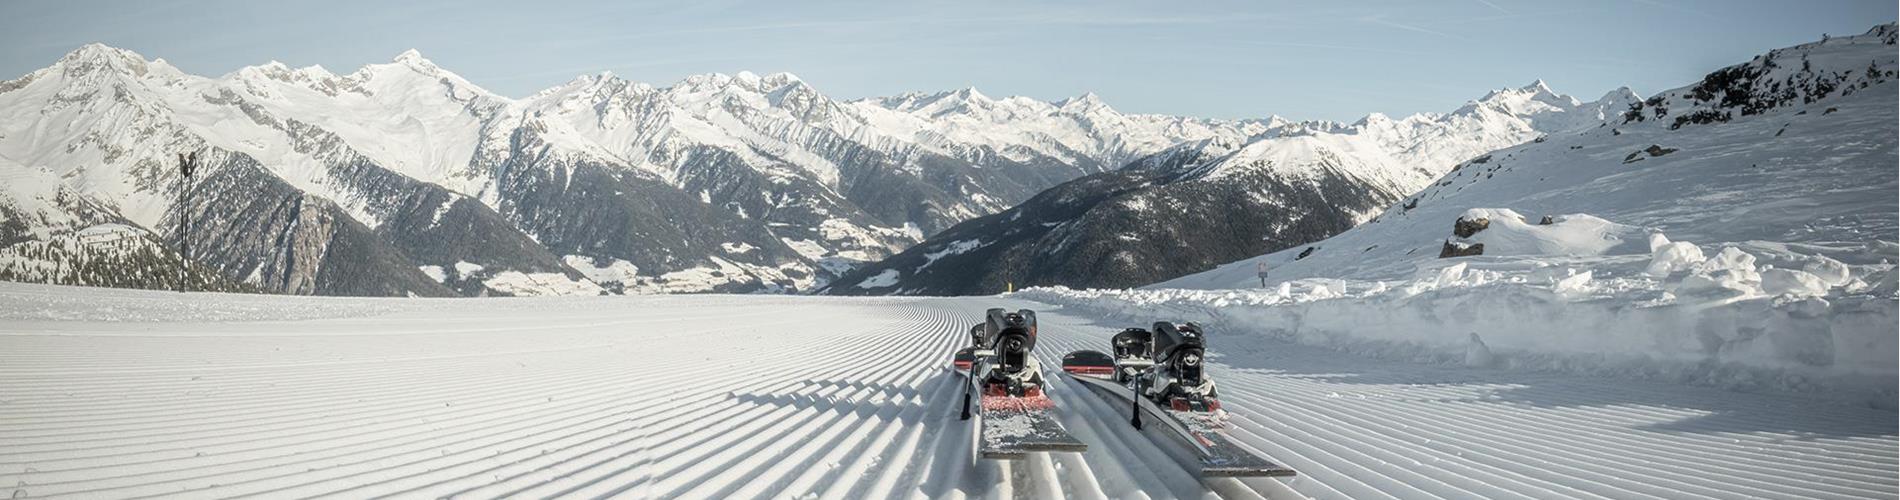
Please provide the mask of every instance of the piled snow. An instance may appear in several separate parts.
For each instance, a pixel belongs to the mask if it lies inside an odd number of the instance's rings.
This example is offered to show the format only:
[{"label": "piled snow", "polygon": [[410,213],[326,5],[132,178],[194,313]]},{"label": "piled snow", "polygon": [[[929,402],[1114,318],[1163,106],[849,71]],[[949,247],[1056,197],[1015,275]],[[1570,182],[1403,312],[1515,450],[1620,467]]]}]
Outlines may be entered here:
[{"label": "piled snow", "polygon": [[1819,277],[1806,271],[1769,268],[1761,272],[1762,288],[1766,293],[1773,295],[1787,295],[1801,297],[1816,297],[1826,295],[1830,286]]},{"label": "piled snow", "polygon": [[[1013,297],[1064,305],[1121,319],[1178,318],[1208,322],[1223,330],[1385,357],[1451,363],[1465,362],[1472,335],[1482,338],[1497,367],[1660,379],[1737,388],[1823,392],[1892,408],[1897,375],[1894,353],[1900,346],[1894,328],[1900,313],[1892,294],[1880,296],[1861,279],[1835,288],[1808,272],[1758,265],[1754,256],[1733,246],[1661,280],[1643,272],[1650,262],[1642,255],[1569,261],[1444,262],[1421,267],[1413,278],[1401,280],[1348,280],[1315,278],[1285,281],[1268,290],[1079,290],[1040,287],[1017,292]],[[1893,273],[1891,265],[1862,272]],[[1657,251],[1658,257],[1679,247],[1667,246]]]},{"label": "piled snow", "polygon": [[1650,245],[1653,257],[1645,272],[1651,276],[1664,277],[1676,272],[1690,269],[1704,260],[1703,254],[1700,248],[1688,242],[1672,242],[1659,232],[1651,236]]},{"label": "piled snow", "polygon": [[1618,224],[1587,214],[1554,215],[1552,224],[1546,225],[1533,224],[1524,216],[1510,209],[1491,209],[1475,208],[1466,211],[1460,218],[1466,220],[1489,220],[1488,228],[1460,241],[1467,243],[1484,243],[1484,255],[1507,256],[1536,255],[1602,255],[1610,253],[1635,253],[1644,250],[1635,246],[1645,241],[1639,228]]}]

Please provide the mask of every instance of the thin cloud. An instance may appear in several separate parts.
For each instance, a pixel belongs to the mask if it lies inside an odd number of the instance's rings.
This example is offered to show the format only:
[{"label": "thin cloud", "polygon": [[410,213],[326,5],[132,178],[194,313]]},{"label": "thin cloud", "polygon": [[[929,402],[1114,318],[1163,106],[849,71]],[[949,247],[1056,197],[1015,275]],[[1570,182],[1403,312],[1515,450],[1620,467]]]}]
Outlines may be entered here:
[{"label": "thin cloud", "polygon": [[1368,17],[1360,20],[1370,23],[1397,29],[1432,35],[1445,38],[1463,41],[1470,41],[1470,39],[1465,37],[1445,32],[1414,25],[1396,22],[1380,17]]},{"label": "thin cloud", "polygon": [[1677,12],[1697,16],[1709,20],[1721,20],[1721,17],[1712,13],[1665,2],[1654,0],[1630,0],[1633,2],[1639,4],[1647,5]]},{"label": "thin cloud", "polygon": [[1439,23],[1444,24],[1459,25],[1492,22],[1506,20],[1533,18],[1586,13],[1598,11],[1602,9],[1578,8],[1532,12],[1521,12],[1484,16],[1476,16],[1445,20]]},{"label": "thin cloud", "polygon": [[650,31],[609,36],[555,40],[555,44],[571,46],[621,41],[710,34],[777,31],[815,31],[858,27],[929,26],[1002,25],[1038,26],[1161,26],[1271,21],[1272,16],[1248,15],[1169,16],[1165,17],[1080,15],[1072,13],[1052,12],[1023,15],[951,18],[908,17],[890,18],[871,18],[801,22],[771,23]]},{"label": "thin cloud", "polygon": [[1443,54],[1433,52],[1419,51],[1412,51],[1374,47],[1298,42],[1255,41],[1248,40],[1237,42],[1243,44],[1261,46],[1336,50],[1383,54],[1415,56],[1438,56]]},{"label": "thin cloud", "polygon": [[1508,14],[1512,13],[1508,10],[1503,8],[1492,2],[1488,0],[1473,0],[1490,8],[1502,13]]}]

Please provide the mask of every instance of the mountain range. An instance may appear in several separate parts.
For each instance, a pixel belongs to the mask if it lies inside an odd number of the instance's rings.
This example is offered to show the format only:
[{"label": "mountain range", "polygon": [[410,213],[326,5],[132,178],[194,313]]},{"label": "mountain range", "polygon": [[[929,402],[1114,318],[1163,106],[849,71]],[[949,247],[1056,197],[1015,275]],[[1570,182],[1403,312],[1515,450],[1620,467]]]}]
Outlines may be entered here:
[{"label": "mountain range", "polygon": [[1091,288],[1119,288],[1139,286],[1205,270],[1226,262],[1324,239],[1366,221],[1380,209],[1423,188],[1456,165],[1496,149],[1540,139],[1551,133],[1599,126],[1641,99],[1625,87],[1588,103],[1554,92],[1541,80],[1520,88],[1496,90],[1449,113],[1423,113],[1397,119],[1375,114],[1354,123],[1268,121],[1266,130],[1242,140],[1218,137],[1184,142],[1140,158],[1118,170],[1087,175],[1057,186],[1003,212],[966,221],[888,259],[854,270],[825,289],[825,293],[954,295],[998,293],[1016,287],[1054,285]]},{"label": "mountain range", "polygon": [[[195,76],[129,51],[96,44],[79,48],[50,66],[0,85],[0,180],[0,275],[12,280],[87,283],[76,275],[213,276],[220,286],[299,294],[440,296],[503,294],[809,291],[865,263],[880,260],[964,220],[1001,211],[1061,182],[1100,172],[1191,140],[1242,141],[1284,122],[1277,119],[1233,121],[1119,113],[1091,94],[1049,103],[1021,97],[993,99],[973,89],[846,101],[832,99],[792,74],[697,75],[665,88],[592,74],[518,100],[490,92],[412,52],[344,74],[271,62],[216,77]],[[143,267],[114,269],[119,247],[91,245],[78,236],[90,230],[158,252]],[[188,205],[180,196],[179,154],[198,154]],[[183,231],[193,243],[188,259],[172,254]],[[67,250],[57,256],[27,250],[48,244]],[[168,278],[150,278],[143,286],[166,287]]]},{"label": "mountain range", "polygon": [[[837,101],[792,74],[701,74],[662,88],[606,74],[582,76],[522,99],[496,95],[412,52],[344,74],[271,62],[216,77],[196,76],[125,50],[94,44],[77,49],[50,66],[0,85],[0,216],[0,279],[90,285],[334,295],[457,296],[701,292],[981,295],[1037,285],[1119,288],[1162,282],[1272,252],[1271,266],[1314,272],[1303,259],[1349,267],[1354,258],[1325,240],[1353,228],[1375,226],[1463,188],[1463,171],[1499,175],[1500,151],[1562,138],[1712,125],[1847,93],[1880,78],[1881,62],[1791,60],[1786,48],[1714,73],[1695,85],[1645,98],[1625,87],[1588,102],[1555,92],[1542,82],[1491,92],[1452,111],[1393,118],[1375,113],[1353,123],[1283,119],[1221,120],[1117,112],[1092,93],[1048,103],[1024,97],[992,98],[972,89]],[[181,199],[180,155],[194,157],[197,171]],[[1373,244],[1360,251],[1371,258],[1402,246]],[[1892,42],[1890,24],[1863,37]]]}]

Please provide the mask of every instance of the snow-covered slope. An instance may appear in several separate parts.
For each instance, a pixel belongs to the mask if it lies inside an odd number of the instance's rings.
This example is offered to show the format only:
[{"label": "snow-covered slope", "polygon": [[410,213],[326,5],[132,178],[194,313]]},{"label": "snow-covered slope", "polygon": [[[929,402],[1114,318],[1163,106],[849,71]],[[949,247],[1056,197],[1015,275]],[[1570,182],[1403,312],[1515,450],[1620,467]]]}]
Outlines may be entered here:
[{"label": "snow-covered slope", "polygon": [[[1395,120],[1375,114],[1353,124],[1284,122],[1248,123],[1250,137],[1225,134],[1183,143],[1143,157],[1117,170],[1095,174],[1057,186],[1007,211],[972,220],[941,233],[903,253],[840,278],[827,292],[853,294],[976,294],[1001,292],[1010,286],[1059,285],[1082,287],[1136,286],[1204,270],[1233,259],[1305,243],[1336,234],[1370,217],[1377,209],[1419,189],[1453,166],[1487,151],[1601,123],[1635,101],[1634,94],[1621,90],[1589,104],[1553,92],[1540,81],[1521,88],[1497,90],[1450,113],[1426,113]],[[891,105],[915,113],[937,112],[946,96],[934,100],[912,99]],[[976,109],[1000,113],[1018,108],[997,104]],[[952,125],[970,121],[966,115],[953,115]],[[970,104],[950,109],[969,115]],[[985,103],[976,94],[962,100]],[[1138,138],[1143,127],[1130,125]]]},{"label": "snow-covered slope", "polygon": [[712,296],[411,300],[160,293],[0,283],[0,495],[14,498],[187,497],[334,497],[933,498],[1892,498],[1896,493],[1896,414],[1801,396],[1749,394],[1677,385],[1386,363],[1228,330],[1209,330],[1209,374],[1216,379],[1238,443],[1299,471],[1298,478],[1203,479],[1166,453],[1167,435],[1130,429],[1125,406],[1109,403],[1075,381],[1052,371],[1048,390],[1062,424],[1090,447],[1086,453],[1039,453],[1019,462],[971,461],[972,424],[957,419],[961,387],[948,359],[987,306],[1040,310],[1038,354],[1047,366],[1069,349],[1106,349],[1108,336],[1132,324],[1018,300]]},{"label": "snow-covered slope", "polygon": [[[1776,50],[1746,63],[1715,71],[1699,82],[1634,102],[1603,125],[1562,133],[1474,158],[1359,226],[1332,238],[1224,265],[1213,270],[1125,292],[1045,291],[1042,300],[1069,300],[1115,310],[1200,310],[1229,323],[1306,342],[1385,352],[1416,352],[1455,362],[1476,349],[1497,364],[1535,368],[1596,370],[1608,359],[1629,374],[1694,379],[1720,385],[1848,392],[1891,407],[1895,390],[1896,310],[1900,180],[1896,170],[1895,28],[1890,23],[1861,34]],[[1270,270],[1264,289],[1255,273],[1263,261]]]},{"label": "snow-covered slope", "polygon": [[[1877,249],[1893,239],[1895,193],[1893,99],[1894,78],[1893,29],[1885,24],[1866,34],[1777,50],[1748,63],[1714,72],[1701,82],[1638,100],[1603,124],[1474,157],[1358,228],[1323,243],[1306,259],[1293,261],[1291,251],[1266,256],[1276,280],[1312,277],[1398,278],[1408,276],[1416,263],[1430,262],[1460,216],[1472,208],[1510,208],[1536,221],[1540,216],[1583,213],[1668,234],[1670,238],[1714,245],[1756,241],[1828,246],[1837,243]],[[1158,285],[1164,287],[1235,288],[1254,280],[1252,260]],[[1773,100],[1746,97],[1754,87],[1775,89]],[[1744,83],[1728,75],[1760,73]],[[1711,123],[1693,123],[1706,116],[1722,117]],[[1822,94],[1802,89],[1818,87],[1829,89]]]}]

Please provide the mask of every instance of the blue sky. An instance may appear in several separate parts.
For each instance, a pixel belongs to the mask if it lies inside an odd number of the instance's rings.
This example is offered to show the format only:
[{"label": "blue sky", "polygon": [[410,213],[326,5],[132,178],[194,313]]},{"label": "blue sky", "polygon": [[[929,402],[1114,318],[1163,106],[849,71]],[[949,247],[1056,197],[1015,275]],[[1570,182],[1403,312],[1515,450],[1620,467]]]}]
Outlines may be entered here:
[{"label": "blue sky", "polygon": [[83,43],[98,41],[167,60],[193,74],[216,75],[274,59],[296,66],[319,64],[340,73],[417,47],[428,58],[499,94],[521,97],[584,73],[608,72],[662,86],[697,72],[793,72],[833,97],[850,98],[974,86],[991,96],[1024,95],[1048,101],[1093,90],[1119,111],[1235,118],[1279,115],[1299,119],[1353,120],[1371,111],[1395,115],[1452,109],[1492,88],[1517,87],[1542,78],[1557,90],[1588,100],[1625,84],[1646,94],[1692,82],[1711,69],[1742,61],[1766,50],[1817,39],[1823,34],[1856,34],[1897,17],[1894,1],[1609,0],[1567,3],[1507,0],[1298,2],[1250,1],[1094,2],[1072,1],[847,2],[747,1],[641,2],[333,1],[329,2],[0,0],[0,76],[6,80],[45,66]]}]

